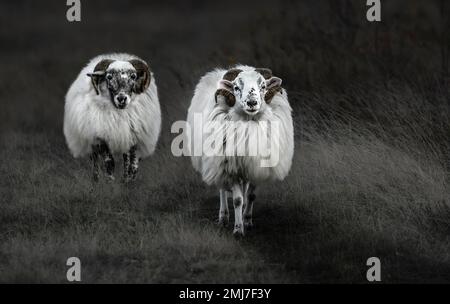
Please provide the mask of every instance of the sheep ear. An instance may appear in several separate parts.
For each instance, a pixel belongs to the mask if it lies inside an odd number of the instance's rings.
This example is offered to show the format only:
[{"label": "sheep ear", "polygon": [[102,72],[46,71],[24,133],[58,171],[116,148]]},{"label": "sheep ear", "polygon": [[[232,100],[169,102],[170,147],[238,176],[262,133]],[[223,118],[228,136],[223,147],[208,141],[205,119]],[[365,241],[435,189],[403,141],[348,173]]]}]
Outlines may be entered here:
[{"label": "sheep ear", "polygon": [[280,78],[276,77],[271,77],[270,79],[266,80],[267,91],[265,95],[265,100],[267,104],[269,104],[274,96],[276,94],[282,90],[281,83],[282,85],[282,81]]},{"label": "sheep ear", "polygon": [[104,78],[106,71],[108,67],[114,60],[106,59],[104,59],[99,62],[96,65],[93,72],[92,73],[88,73],[87,76],[91,78],[91,82],[98,96],[100,93],[99,86],[101,81],[105,79]]},{"label": "sheep ear", "polygon": [[87,76],[92,77],[90,78],[96,77],[100,77],[105,75],[107,73],[104,71],[98,71],[91,73],[87,73]]},{"label": "sheep ear", "polygon": [[277,87],[281,87],[282,81],[280,78],[276,77],[271,77],[270,79],[266,80],[266,83],[267,89],[271,89]]},{"label": "sheep ear", "polygon": [[99,71],[97,72],[91,73],[87,73],[87,76],[91,78],[91,82],[95,90],[97,95],[100,95],[99,86],[105,74],[105,72],[101,72]]},{"label": "sheep ear", "polygon": [[233,88],[233,84],[232,82],[228,80],[222,79],[219,83],[219,89],[222,89],[232,92]]},{"label": "sheep ear", "polygon": [[136,70],[137,76],[136,84],[134,88],[134,92],[137,94],[140,94],[146,91],[150,84],[151,80],[151,75],[149,67],[145,62],[139,59],[133,59],[129,61],[133,66]]}]

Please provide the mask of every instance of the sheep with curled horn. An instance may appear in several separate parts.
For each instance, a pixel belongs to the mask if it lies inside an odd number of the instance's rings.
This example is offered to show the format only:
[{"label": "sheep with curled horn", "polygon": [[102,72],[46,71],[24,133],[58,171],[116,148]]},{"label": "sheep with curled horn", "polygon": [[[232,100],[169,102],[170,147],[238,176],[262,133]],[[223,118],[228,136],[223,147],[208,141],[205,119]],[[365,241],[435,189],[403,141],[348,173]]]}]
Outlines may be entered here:
[{"label": "sheep with curled horn", "polygon": [[[238,236],[244,235],[246,230],[250,229],[253,225],[252,214],[256,187],[268,181],[283,180],[287,175],[291,167],[294,149],[293,125],[291,111],[286,91],[281,86],[282,80],[272,74],[270,69],[240,65],[228,70],[217,69],[208,73],[202,77],[196,87],[195,92],[188,111],[187,122],[192,127],[201,120],[203,124],[201,142],[195,142],[200,137],[193,134],[188,134],[190,154],[194,169],[201,174],[203,181],[209,185],[218,186],[220,197],[219,224],[226,226],[229,220],[229,215],[227,199],[230,195],[233,201],[235,220],[233,233]],[[265,140],[270,143],[271,156],[259,150],[251,154],[248,149]],[[205,145],[211,138],[216,139],[214,146],[219,153],[207,153],[203,150],[200,156],[193,151],[200,146],[205,150]],[[278,159],[269,164],[263,161],[278,153]],[[213,128],[205,127],[205,125],[216,126]]]},{"label": "sheep with curled horn", "polygon": [[154,76],[146,62],[138,57],[127,54],[111,54],[94,57],[81,71],[67,92],[65,100],[64,125],[64,133],[69,150],[75,158],[89,156],[93,162],[93,177],[97,182],[100,172],[100,167],[104,167],[108,179],[113,181],[115,165],[114,154],[122,154],[124,166],[124,180],[127,182],[135,179],[137,175],[139,160],[148,156],[154,152],[161,129],[161,114],[156,85]]}]

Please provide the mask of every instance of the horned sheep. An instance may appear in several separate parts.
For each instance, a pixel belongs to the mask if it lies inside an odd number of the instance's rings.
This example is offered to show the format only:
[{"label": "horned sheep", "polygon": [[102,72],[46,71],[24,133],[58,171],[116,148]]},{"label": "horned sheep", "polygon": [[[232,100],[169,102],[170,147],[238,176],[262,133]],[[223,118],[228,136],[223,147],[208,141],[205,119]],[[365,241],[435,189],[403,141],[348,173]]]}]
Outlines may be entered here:
[{"label": "horned sheep", "polygon": [[90,156],[93,162],[94,180],[99,180],[99,162],[102,161],[108,178],[114,180],[115,154],[122,154],[124,162],[124,180],[129,181],[135,179],[138,169],[139,160],[148,156],[154,152],[161,129],[161,114],[155,78],[148,65],[145,61],[135,56],[123,53],[119,54],[100,55],[94,58],[83,68],[67,92],[65,101],[64,124],[63,129],[67,144],[74,158]]},{"label": "horned sheep", "polygon": [[[225,226],[228,222],[229,216],[227,200],[228,196],[232,195],[235,217],[234,234],[240,236],[253,226],[252,213],[256,186],[268,181],[283,180],[287,175],[291,167],[294,150],[294,139],[292,115],[292,111],[286,91],[281,87],[281,79],[272,75],[272,70],[240,65],[228,70],[217,69],[203,76],[196,87],[194,95],[189,108],[187,121],[190,126],[195,125],[199,117],[206,123],[216,122],[220,124],[222,128],[202,128],[203,135],[200,143],[196,142],[194,132],[188,133],[189,148],[194,169],[200,173],[204,182],[209,185],[214,185],[219,188],[220,200],[219,223]],[[255,154],[237,154],[237,151],[248,151],[248,143],[263,139],[270,140],[272,150],[280,154],[277,162],[271,165],[262,165],[265,156],[260,150]],[[209,136],[218,130],[223,136],[223,150],[229,150],[234,152],[218,154],[203,153],[199,156],[193,153],[196,145],[203,145]],[[223,131],[232,128],[237,129],[232,123],[239,122],[247,127],[244,131],[235,132],[234,137],[230,139],[231,132]],[[268,128],[277,124],[278,128]]]}]

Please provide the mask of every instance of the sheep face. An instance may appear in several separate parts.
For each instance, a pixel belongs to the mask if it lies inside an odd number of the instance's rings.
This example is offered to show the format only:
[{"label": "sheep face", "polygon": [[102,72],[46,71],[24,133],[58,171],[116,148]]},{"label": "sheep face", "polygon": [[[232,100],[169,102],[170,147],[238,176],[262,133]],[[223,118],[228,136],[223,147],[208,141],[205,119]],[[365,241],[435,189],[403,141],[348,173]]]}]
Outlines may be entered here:
[{"label": "sheep face", "polygon": [[248,116],[254,116],[256,115],[265,109],[265,104],[269,102],[266,94],[271,90],[280,87],[281,83],[281,79],[277,77],[271,77],[267,80],[260,72],[253,70],[255,71],[242,71],[237,75],[235,79],[231,81],[223,78],[220,82],[219,88],[227,91],[233,94],[235,99],[235,111],[239,111]]},{"label": "sheep face", "polygon": [[89,73],[88,76],[92,78],[92,83],[98,95],[102,92],[108,92],[110,98],[113,105],[118,109],[125,109],[132,101],[134,94],[139,94],[144,92],[148,88],[150,81],[150,73],[147,65],[143,61],[137,60],[125,61],[120,61],[104,60],[97,64],[94,73]]},{"label": "sheep face", "polygon": [[111,100],[114,106],[119,109],[124,109],[130,104],[133,93],[133,90],[136,85],[137,79],[137,73],[133,66],[128,62],[123,62],[115,61],[106,71],[105,80],[106,86],[110,94]]}]

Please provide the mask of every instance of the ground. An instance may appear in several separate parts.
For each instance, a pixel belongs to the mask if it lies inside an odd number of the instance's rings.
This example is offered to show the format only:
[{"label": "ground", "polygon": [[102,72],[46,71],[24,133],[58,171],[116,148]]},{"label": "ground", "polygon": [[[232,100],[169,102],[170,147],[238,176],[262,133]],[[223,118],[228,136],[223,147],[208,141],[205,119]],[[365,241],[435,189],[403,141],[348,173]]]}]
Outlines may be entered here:
[{"label": "ground", "polygon": [[[386,7],[385,22],[377,27],[364,23],[365,10],[350,0],[338,8],[331,2],[283,2],[274,7],[259,7],[251,1],[238,5],[200,1],[149,6],[145,1],[127,2],[90,1],[83,4],[82,23],[68,23],[65,18],[66,5],[55,3],[45,5],[31,0],[0,5],[0,18],[6,26],[0,27],[1,57],[0,172],[0,282],[66,282],[67,257],[78,256],[82,264],[82,281],[88,283],[128,282],[151,283],[366,283],[367,259],[373,256],[379,257],[382,265],[382,281],[390,283],[450,282],[450,233],[448,85],[448,49],[442,48],[441,33],[448,33],[448,21],[440,23],[439,1],[422,9],[414,0],[410,10],[401,5]],[[219,202],[218,191],[205,185],[193,170],[189,158],[175,157],[170,152],[172,122],[185,118],[194,87],[200,76],[216,66],[228,66],[239,62],[271,68],[283,80],[293,108],[296,148],[291,172],[283,182],[264,185],[258,189],[254,212],[254,229],[239,241],[232,236],[232,226],[227,229],[217,227]],[[120,182],[118,165],[116,182],[92,183],[89,159],[73,159],[67,149],[62,131],[64,95],[81,68],[91,57],[110,51],[124,51],[136,54],[150,62],[158,85],[163,118],[162,134],[156,153],[142,162],[138,180],[129,186]]]}]

